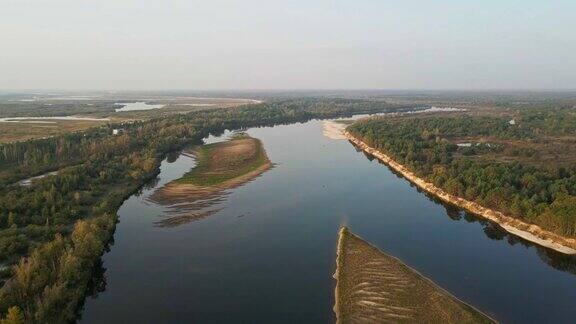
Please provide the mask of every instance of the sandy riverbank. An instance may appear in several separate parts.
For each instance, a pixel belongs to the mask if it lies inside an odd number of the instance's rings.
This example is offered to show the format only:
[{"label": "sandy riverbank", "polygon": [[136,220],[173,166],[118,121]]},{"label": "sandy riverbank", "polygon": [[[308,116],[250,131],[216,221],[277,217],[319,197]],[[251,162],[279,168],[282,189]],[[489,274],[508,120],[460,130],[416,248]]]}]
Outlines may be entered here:
[{"label": "sandy riverbank", "polygon": [[327,121],[323,121],[323,135],[331,139],[340,140],[344,140],[348,138],[344,136],[343,132],[348,125],[344,123],[331,120]]},{"label": "sandy riverbank", "polygon": [[402,175],[407,179],[422,189],[444,201],[464,209],[495,223],[508,232],[539,245],[552,249],[565,254],[576,255],[576,239],[564,237],[546,230],[536,225],[527,223],[515,218],[491,209],[486,208],[476,203],[450,194],[418,177],[413,173],[402,165],[396,162],[385,154],[369,146],[345,130],[343,135],[351,142],[361,149],[377,158]]}]

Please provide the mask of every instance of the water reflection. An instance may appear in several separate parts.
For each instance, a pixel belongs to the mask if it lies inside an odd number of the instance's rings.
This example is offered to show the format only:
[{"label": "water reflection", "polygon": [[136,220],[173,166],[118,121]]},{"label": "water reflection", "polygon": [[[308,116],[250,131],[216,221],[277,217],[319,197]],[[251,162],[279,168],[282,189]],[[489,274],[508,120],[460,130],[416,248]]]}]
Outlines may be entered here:
[{"label": "water reflection", "polygon": [[536,249],[537,253],[541,260],[553,268],[559,270],[576,274],[576,256],[567,255],[545,247],[541,246],[517,236],[510,233],[501,228],[498,224],[494,223],[468,212],[446,203],[425,192],[426,197],[445,208],[447,216],[454,221],[464,220],[469,223],[480,223],[483,227],[483,231],[486,237],[492,240],[503,241],[512,246],[519,244],[527,248],[532,248]]},{"label": "water reflection", "polygon": [[[156,189],[146,200],[150,202],[164,207],[164,211],[161,216],[160,220],[154,222],[155,226],[162,227],[176,227],[191,222],[200,220],[216,214],[223,209],[229,195],[235,190],[255,180],[274,166],[268,162],[254,170],[247,173],[226,181],[220,184],[211,186],[201,186],[185,183],[181,183],[176,180],[168,183]],[[188,157],[191,161],[195,161],[195,157],[185,152],[179,154]],[[190,170],[194,167],[196,163],[190,163]],[[229,134],[220,134],[230,136]]]},{"label": "water reflection", "polygon": [[443,206],[449,219],[456,221],[465,221],[469,223],[478,223],[482,225],[485,236],[490,239],[505,242],[512,246],[519,244],[527,248],[532,248],[536,249],[538,255],[541,260],[554,269],[570,273],[576,275],[576,256],[567,255],[545,247],[541,246],[505,231],[497,224],[466,211],[454,205],[449,204],[425,191],[411,182],[395,170],[391,168],[385,163],[379,160],[374,156],[366,152],[350,142],[355,148],[358,153],[362,153],[368,160],[372,161],[376,159],[381,165],[385,166],[397,177],[409,182],[410,186],[416,189],[419,193],[423,194],[430,200],[439,205]]}]

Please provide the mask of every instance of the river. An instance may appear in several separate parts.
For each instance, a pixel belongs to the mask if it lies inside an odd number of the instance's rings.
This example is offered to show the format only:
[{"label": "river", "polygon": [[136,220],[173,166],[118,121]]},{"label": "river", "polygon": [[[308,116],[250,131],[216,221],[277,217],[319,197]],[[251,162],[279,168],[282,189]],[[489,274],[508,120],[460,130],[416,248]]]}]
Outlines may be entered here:
[{"label": "river", "polygon": [[218,211],[208,217],[173,227],[161,227],[157,224],[170,210],[149,200],[149,196],[158,188],[188,171],[194,164],[194,159],[186,155],[169,158],[162,163],[158,180],[124,202],[119,211],[119,220],[111,249],[103,258],[105,289],[96,296],[88,298],[82,312],[81,323],[137,322],[141,323],[178,322],[218,323],[241,322],[258,323],[333,322],[335,247],[340,224],[347,224],[351,230],[384,251],[399,258],[455,295],[504,323],[572,322],[576,316],[576,260],[528,243],[458,209],[444,205],[427,196],[383,165],[358,151],[348,142],[323,136],[323,121],[312,121],[308,123],[249,129],[247,133],[262,140],[269,157],[276,166],[254,181],[233,190],[219,202]]}]

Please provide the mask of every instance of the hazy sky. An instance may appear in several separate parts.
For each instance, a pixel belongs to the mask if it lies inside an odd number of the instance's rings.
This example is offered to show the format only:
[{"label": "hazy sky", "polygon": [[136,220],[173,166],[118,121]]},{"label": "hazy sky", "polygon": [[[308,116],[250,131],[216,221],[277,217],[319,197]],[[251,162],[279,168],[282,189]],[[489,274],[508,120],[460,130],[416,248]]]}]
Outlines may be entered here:
[{"label": "hazy sky", "polygon": [[359,88],[396,89],[576,89],[576,0],[455,0],[451,1],[381,0],[303,0],[285,1],[261,0],[0,0],[0,88],[9,89],[275,89],[355,89]]}]

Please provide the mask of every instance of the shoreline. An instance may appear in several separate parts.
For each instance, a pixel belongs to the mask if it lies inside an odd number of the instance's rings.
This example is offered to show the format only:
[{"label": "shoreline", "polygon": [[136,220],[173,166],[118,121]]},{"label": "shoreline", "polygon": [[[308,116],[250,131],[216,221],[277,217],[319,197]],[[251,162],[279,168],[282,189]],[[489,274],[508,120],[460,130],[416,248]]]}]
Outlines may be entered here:
[{"label": "shoreline", "polygon": [[323,122],[323,135],[331,139],[338,140],[344,140],[348,139],[344,136],[343,132],[347,126],[348,125],[343,123],[330,120]]},{"label": "shoreline", "polygon": [[416,185],[423,190],[446,202],[461,208],[497,224],[507,232],[513,234],[526,240],[541,246],[552,249],[558,252],[569,255],[576,255],[576,239],[568,238],[543,229],[536,225],[528,223],[494,210],[482,206],[477,203],[450,194],[432,184],[420,178],[405,167],[395,161],[387,155],[371,147],[348,132],[344,130],[343,134],[347,139],[365,152],[372,155],[399,173],[408,180]]},{"label": "shoreline", "polygon": [[[192,156],[196,162],[196,166],[179,178],[171,181],[156,190],[146,199],[165,208],[165,217],[155,222],[156,227],[173,227],[208,217],[219,211],[221,203],[235,188],[240,187],[254,180],[274,166],[267,156],[260,140],[249,137],[250,143],[255,143],[254,153],[249,145],[245,144],[246,138],[236,139],[210,144],[215,145],[216,149],[210,152],[204,152],[199,146],[182,154]],[[201,177],[205,174],[214,174],[210,169],[210,162],[205,162],[209,166],[200,175],[188,176],[200,165],[199,160],[203,154],[207,154],[209,161],[213,160],[216,155],[219,160],[236,159],[243,154],[248,153],[257,159],[263,153],[263,160],[261,164],[248,171],[241,165],[242,174],[233,174],[233,177],[216,183],[205,183],[197,184],[192,180],[196,177]],[[233,168],[225,171],[239,171]],[[251,168],[254,161],[249,161]]]},{"label": "shoreline", "polygon": [[338,238],[336,250],[336,266],[335,271],[333,277],[336,281],[335,290],[335,301],[333,309],[336,317],[336,324],[341,323],[341,317],[340,309],[341,311],[340,303],[338,279],[339,279],[339,274],[341,267],[342,249],[344,237],[344,233],[347,227],[341,226],[338,233]]},{"label": "shoreline", "polygon": [[338,234],[335,277],[336,281],[334,310],[337,324],[349,322],[353,319],[361,319],[367,322],[384,322],[400,320],[419,323],[423,322],[462,323],[499,323],[495,319],[470,304],[460,299],[396,257],[385,252],[373,244],[353,233],[345,226],[341,226]]}]

